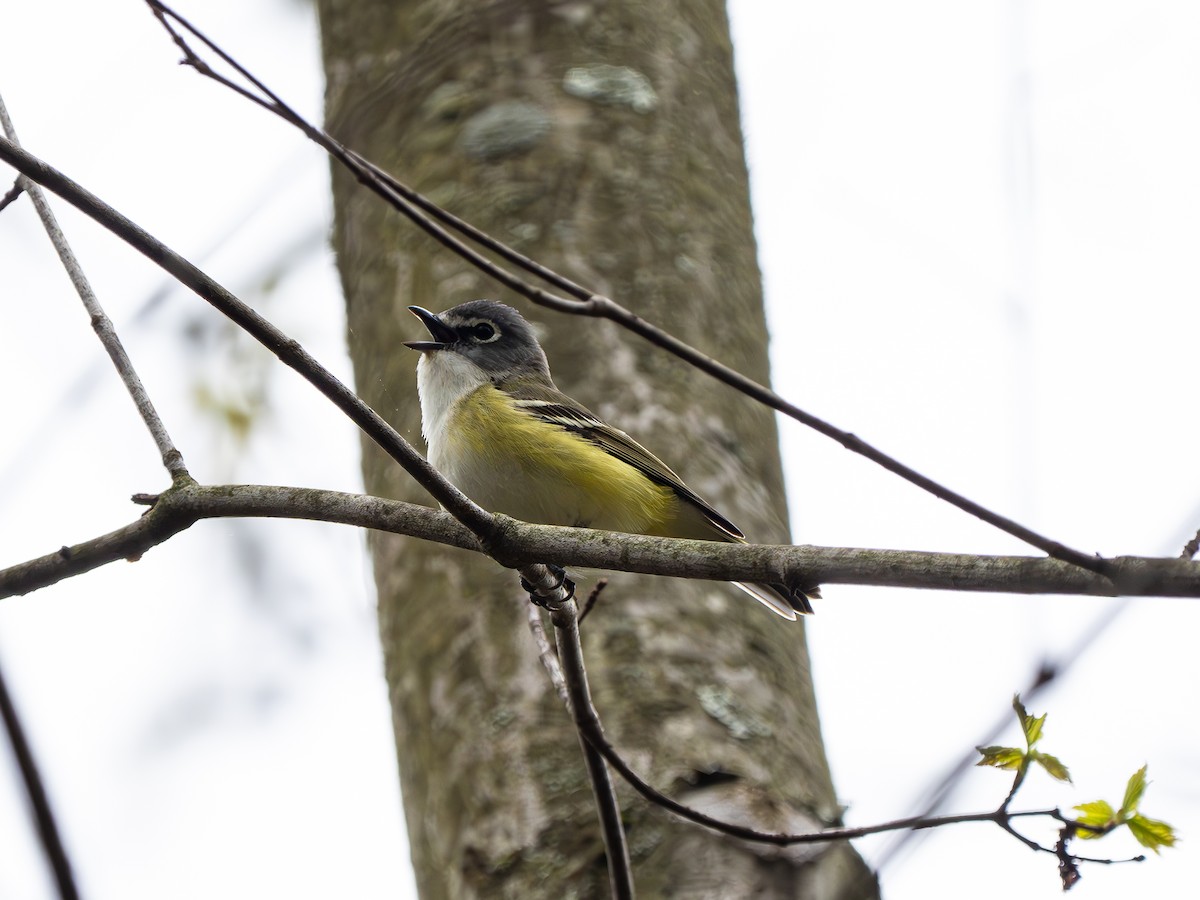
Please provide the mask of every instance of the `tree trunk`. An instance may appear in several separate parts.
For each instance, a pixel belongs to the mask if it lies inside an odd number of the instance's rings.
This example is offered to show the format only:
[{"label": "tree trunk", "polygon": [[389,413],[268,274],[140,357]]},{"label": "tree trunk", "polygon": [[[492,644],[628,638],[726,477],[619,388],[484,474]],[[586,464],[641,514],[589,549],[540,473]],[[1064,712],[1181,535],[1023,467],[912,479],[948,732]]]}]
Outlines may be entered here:
[{"label": "tree trunk", "polygon": [[[610,296],[755,379],[768,380],[766,338],[726,15],[718,0],[573,2],[426,0],[319,0],[331,132],[443,205],[529,255]],[[541,669],[526,623],[524,597],[515,575],[478,556],[391,535],[371,536],[403,792],[418,886],[424,898],[605,897],[608,890],[602,844],[576,734]],[[819,732],[802,625],[784,622],[728,585],[616,575],[582,630],[594,697],[611,739],[647,779],[686,803],[768,830],[806,830],[837,819],[838,811]],[[506,295],[335,168],[336,246],[348,307],[349,337],[359,393],[420,447],[414,354],[399,343],[423,334],[405,307],[415,303],[439,311],[467,299],[489,295],[512,303],[540,325],[558,386],[656,451],[700,493],[759,541],[786,541],[786,510],[773,414],[604,322],[553,314]],[[745,845],[680,822],[623,790],[622,799],[638,890],[645,897],[870,897],[875,882],[846,844],[786,850]],[[366,486],[374,494],[428,502],[402,471],[368,443],[363,451]]]}]

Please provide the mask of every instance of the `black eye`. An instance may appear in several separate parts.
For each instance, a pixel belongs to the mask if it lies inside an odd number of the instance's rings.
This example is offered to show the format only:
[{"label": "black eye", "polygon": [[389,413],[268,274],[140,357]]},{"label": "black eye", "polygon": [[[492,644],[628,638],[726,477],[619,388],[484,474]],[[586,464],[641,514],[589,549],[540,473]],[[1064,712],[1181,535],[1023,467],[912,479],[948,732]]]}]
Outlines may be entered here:
[{"label": "black eye", "polygon": [[472,338],[479,342],[488,342],[495,339],[497,335],[497,330],[492,324],[485,322],[480,322],[470,327],[469,333]]}]

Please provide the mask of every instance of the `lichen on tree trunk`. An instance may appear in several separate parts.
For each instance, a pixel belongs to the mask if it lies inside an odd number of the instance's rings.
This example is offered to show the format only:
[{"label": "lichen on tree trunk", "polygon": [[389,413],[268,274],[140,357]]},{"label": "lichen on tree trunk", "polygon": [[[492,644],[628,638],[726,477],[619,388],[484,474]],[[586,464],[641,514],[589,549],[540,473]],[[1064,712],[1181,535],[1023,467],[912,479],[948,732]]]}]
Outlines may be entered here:
[{"label": "lichen on tree trunk", "polygon": [[[334,135],[440,203],[527,254],[610,296],[755,379],[768,380],[765,327],[724,5],[708,0],[578,2],[320,0],[329,128]],[[379,593],[379,615],[413,860],[423,898],[605,897],[608,891],[602,844],[575,734],[537,661],[516,576],[484,558],[391,535],[373,534],[370,541]],[[727,585],[617,575],[582,630],[595,699],[612,740],[650,781],[688,803],[771,830],[809,830],[839,814],[820,737],[802,625],[783,622]],[[419,413],[414,384],[415,355],[399,343],[421,335],[408,304],[440,309],[486,295],[515,304],[539,325],[559,386],[663,456],[686,480],[758,541],[787,540],[786,511],[773,415],[605,322],[552,314],[503,293],[335,168],[336,248],[348,306],[349,339],[359,394],[419,446]],[[678,822],[623,790],[622,798],[638,889],[645,897],[870,897],[874,881],[849,847],[755,848]],[[374,494],[429,502],[395,465],[369,444],[364,446],[365,485]]]}]

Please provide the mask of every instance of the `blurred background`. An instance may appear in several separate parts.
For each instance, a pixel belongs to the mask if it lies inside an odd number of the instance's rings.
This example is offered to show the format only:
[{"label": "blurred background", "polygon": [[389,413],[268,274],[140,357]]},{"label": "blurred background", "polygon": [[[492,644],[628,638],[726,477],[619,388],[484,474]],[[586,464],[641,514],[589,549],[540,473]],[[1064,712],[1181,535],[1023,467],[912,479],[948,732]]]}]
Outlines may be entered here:
[{"label": "blurred background", "polygon": [[[1176,555],[1200,524],[1196,383],[1200,282],[1200,6],[1180,0],[761,4],[730,2],[778,391],[977,501],[1079,549],[1107,554]],[[85,897],[410,897],[413,893],[363,536],[349,528],[294,522],[203,522],[147,555],[0,605],[0,659],[41,764]],[[1063,666],[1061,677],[1029,705],[1050,714],[1042,747],[1071,765],[1074,787],[1031,776],[1018,807],[1120,799],[1127,777],[1148,761],[1152,783],[1142,809],[1177,826],[1182,845],[1140,865],[1084,868],[1079,897],[1177,896],[1200,877],[1191,837],[1200,825],[1200,729],[1189,690],[1200,678],[1197,601],[959,595],[835,586],[808,626],[828,753],[850,825],[917,813],[953,763],[985,738],[1045,661]],[[295,131],[189,70],[141,2],[9,4],[0,36],[0,87],[24,144],[211,273],[349,381],[339,289],[326,239],[330,219],[327,160]],[[128,495],[163,489],[167,477],[25,198],[0,215],[0,568],[100,534],[137,517]],[[56,201],[60,221],[196,477],[360,490],[355,430],[297,377],[102,229]],[[787,420],[782,427],[795,539],[801,543],[992,553],[1032,552]],[[1058,896],[1055,861],[984,825],[927,832],[901,845],[887,834],[858,843],[891,898]],[[177,7],[309,118],[320,120],[322,85],[314,13],[303,2],[211,0]],[[54,897],[5,743],[0,742],[0,899]],[[972,768],[947,799],[947,812],[992,809],[1008,789],[1007,775]],[[1139,852],[1133,842],[1115,836],[1085,850],[1118,857]],[[1013,724],[995,742],[1019,741]]]}]

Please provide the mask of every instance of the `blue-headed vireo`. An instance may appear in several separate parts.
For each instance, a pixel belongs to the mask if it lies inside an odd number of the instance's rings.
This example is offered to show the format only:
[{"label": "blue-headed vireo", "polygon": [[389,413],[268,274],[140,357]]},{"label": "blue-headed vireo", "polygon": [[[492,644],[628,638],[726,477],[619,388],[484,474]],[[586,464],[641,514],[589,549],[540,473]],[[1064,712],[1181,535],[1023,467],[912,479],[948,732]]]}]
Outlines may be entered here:
[{"label": "blue-headed vireo", "polygon": [[[473,300],[436,315],[418,306],[409,307],[429,330],[432,340],[406,342],[406,346],[421,352],[417,370],[422,425],[431,464],[465,494],[484,508],[530,522],[660,536],[745,543],[744,534],[687,486],[673,470],[628,435],[602,421],[554,386],[546,357],[530,325],[514,308],[492,300]],[[794,620],[797,613],[812,613],[809,598],[819,596],[817,589],[795,590],[781,584],[737,584],[782,617]]]}]

